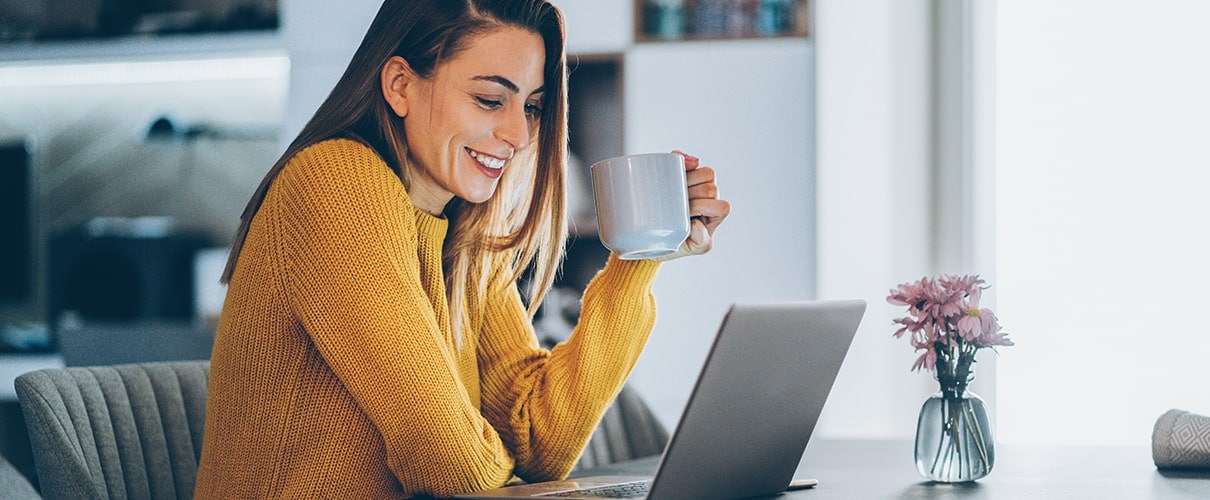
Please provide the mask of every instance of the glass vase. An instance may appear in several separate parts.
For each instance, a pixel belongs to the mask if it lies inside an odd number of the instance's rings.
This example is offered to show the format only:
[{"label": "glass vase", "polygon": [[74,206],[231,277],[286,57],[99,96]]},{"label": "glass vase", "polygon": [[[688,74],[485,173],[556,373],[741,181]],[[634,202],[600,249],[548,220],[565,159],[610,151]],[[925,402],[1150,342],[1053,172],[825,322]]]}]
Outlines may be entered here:
[{"label": "glass vase", "polygon": [[936,482],[953,483],[974,481],[988,475],[993,468],[995,459],[994,440],[989,422],[986,406],[981,398],[965,388],[966,384],[948,386],[942,381],[942,390],[928,398],[923,404],[919,415],[915,446],[915,461],[919,473],[928,479]]}]

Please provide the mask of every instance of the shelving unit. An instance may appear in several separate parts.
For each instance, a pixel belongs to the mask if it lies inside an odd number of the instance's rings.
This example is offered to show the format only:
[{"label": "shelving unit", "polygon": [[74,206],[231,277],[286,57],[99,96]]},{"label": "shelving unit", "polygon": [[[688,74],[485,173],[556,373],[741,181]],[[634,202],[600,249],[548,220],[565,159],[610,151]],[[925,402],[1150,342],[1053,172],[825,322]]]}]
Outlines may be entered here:
[{"label": "shelving unit", "polygon": [[556,282],[557,286],[581,292],[598,270],[603,267],[608,257],[608,250],[601,245],[596,232],[596,223],[589,166],[596,161],[625,153],[623,141],[623,113],[624,105],[623,82],[625,57],[623,53],[596,53],[568,56],[569,150],[572,156],[568,173],[569,229],[571,233],[562,274]]},{"label": "shelving unit", "polygon": [[238,2],[211,2],[203,0],[181,0],[170,2],[67,2],[48,0],[5,2],[0,9],[0,61],[101,60],[127,60],[146,57],[194,57],[200,53],[245,53],[251,51],[281,49],[279,36],[280,18],[279,0],[250,0]]},{"label": "shelving unit", "polygon": [[597,54],[585,56],[570,55],[568,60],[570,113],[569,120],[570,149],[583,161],[589,163],[621,154],[624,150],[622,136],[624,99],[622,85],[624,70],[624,54]]},{"label": "shelving unit", "polygon": [[624,154],[623,131],[624,96],[623,92],[624,56],[620,54],[599,54],[588,56],[569,56],[569,148],[571,155],[568,176],[570,229],[576,236],[595,236],[596,226],[589,167],[595,161]]},{"label": "shelving unit", "polygon": [[188,34],[154,37],[137,37],[86,41],[16,42],[0,42],[6,46],[0,52],[0,65],[72,63],[84,61],[131,61],[194,58],[209,56],[229,57],[250,54],[277,53],[284,52],[283,41],[279,33],[266,31],[222,34]]},{"label": "shelving unit", "polygon": [[750,39],[796,37],[808,37],[810,29],[809,0],[634,0],[634,38],[639,43],[731,39]]}]

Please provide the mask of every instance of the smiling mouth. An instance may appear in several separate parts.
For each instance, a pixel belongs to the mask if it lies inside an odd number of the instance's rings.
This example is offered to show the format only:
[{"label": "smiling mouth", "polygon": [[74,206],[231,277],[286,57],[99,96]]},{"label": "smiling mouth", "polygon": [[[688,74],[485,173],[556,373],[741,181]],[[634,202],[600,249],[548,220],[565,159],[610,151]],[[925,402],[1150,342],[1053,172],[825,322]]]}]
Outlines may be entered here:
[{"label": "smiling mouth", "polygon": [[488,155],[484,153],[480,153],[467,147],[466,149],[471,157],[483,166],[492,170],[500,170],[504,167],[506,160]]}]

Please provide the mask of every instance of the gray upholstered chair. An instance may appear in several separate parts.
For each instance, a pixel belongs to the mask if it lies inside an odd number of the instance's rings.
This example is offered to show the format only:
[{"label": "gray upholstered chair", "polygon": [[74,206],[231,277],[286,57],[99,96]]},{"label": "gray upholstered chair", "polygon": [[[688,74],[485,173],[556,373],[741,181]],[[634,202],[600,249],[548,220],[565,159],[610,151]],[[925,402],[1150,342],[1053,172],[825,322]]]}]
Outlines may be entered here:
[{"label": "gray upholstered chair", "polygon": [[612,405],[606,412],[573,470],[579,470],[644,457],[662,454],[669,437],[665,428],[654,416],[640,396],[631,388],[624,386]]},{"label": "gray upholstered chair", "polygon": [[[191,498],[202,444],[209,361],[180,361],[39,370],[19,376],[15,384],[28,428],[43,495],[48,498]],[[576,468],[581,469],[662,453],[669,436],[635,391],[624,388],[594,433]]]},{"label": "gray upholstered chair", "polygon": [[[639,394],[625,384],[614,402],[603,416],[581,456],[573,468],[573,472],[623,461],[661,454],[669,438],[667,431],[654,416]],[[548,349],[567,338],[579,313],[579,292],[555,287],[544,301],[536,323],[540,344]]]},{"label": "gray upholstered chair", "polygon": [[37,370],[17,377],[15,385],[30,436],[42,494],[47,498],[191,498],[201,450],[209,368],[209,361],[180,361]]},{"label": "gray upholstered chair", "polygon": [[0,499],[11,500],[33,500],[41,498],[38,492],[24,475],[14,466],[2,456],[0,456]]},{"label": "gray upholstered chair", "polygon": [[[573,468],[573,472],[623,461],[661,454],[669,438],[668,433],[643,400],[631,387],[625,385],[594,431],[586,448]],[[549,349],[567,338],[579,316],[580,292],[575,289],[555,286],[545,298],[535,322],[540,345]],[[607,255],[601,257],[602,265]]]}]

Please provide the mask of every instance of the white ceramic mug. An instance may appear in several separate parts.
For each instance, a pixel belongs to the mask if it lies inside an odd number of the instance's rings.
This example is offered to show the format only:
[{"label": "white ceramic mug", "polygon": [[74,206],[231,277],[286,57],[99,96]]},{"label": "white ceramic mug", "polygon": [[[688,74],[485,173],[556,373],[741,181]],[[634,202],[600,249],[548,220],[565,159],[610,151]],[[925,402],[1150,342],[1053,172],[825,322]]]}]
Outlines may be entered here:
[{"label": "white ceramic mug", "polygon": [[690,225],[686,176],[683,156],[671,153],[649,153],[612,158],[593,163],[591,171],[598,224],[598,234],[603,244],[621,258],[629,260],[652,258],[675,252],[688,235]]}]

